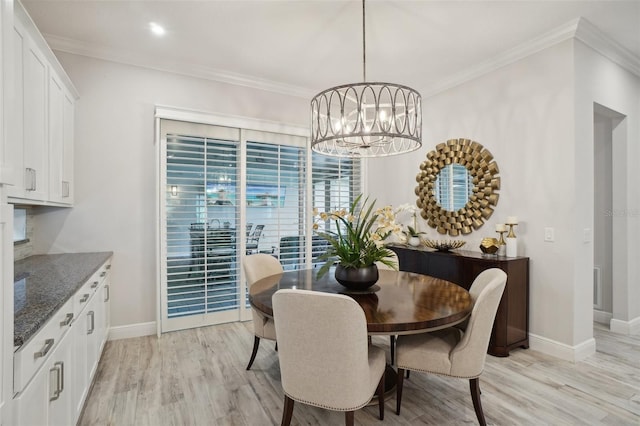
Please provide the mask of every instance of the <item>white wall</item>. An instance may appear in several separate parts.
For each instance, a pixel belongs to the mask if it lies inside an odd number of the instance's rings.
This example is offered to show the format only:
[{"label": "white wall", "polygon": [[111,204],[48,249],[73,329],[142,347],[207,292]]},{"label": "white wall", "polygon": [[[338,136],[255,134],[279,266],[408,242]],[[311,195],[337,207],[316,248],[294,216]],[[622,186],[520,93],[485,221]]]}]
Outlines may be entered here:
[{"label": "white wall", "polygon": [[157,279],[155,242],[157,227],[155,222],[156,150],[154,143],[154,108],[156,104],[305,125],[308,121],[308,100],[124,65],[58,52],[58,57],[80,94],[76,110],[75,185],[75,206],[71,209],[45,209],[37,218],[38,238],[35,249],[37,253],[51,253],[67,251],[113,251],[112,326],[121,326],[155,321]]},{"label": "white wall", "polygon": [[[493,215],[483,227],[462,238],[468,242],[464,249],[478,251],[482,237],[496,237],[495,223],[504,223],[507,216],[518,215],[520,224],[516,229],[519,245],[519,254],[530,257],[530,330],[532,334],[568,345],[575,345],[573,337],[574,261],[574,215],[576,204],[574,193],[573,104],[573,42],[567,41],[433,97],[423,100],[424,117],[423,134],[424,145],[419,152],[390,159],[370,160],[370,170],[382,168],[388,173],[369,173],[369,189],[381,202],[395,204],[415,201],[414,189],[419,165],[437,144],[452,138],[468,138],[483,144],[494,156],[500,170],[501,181],[500,198]],[[555,227],[555,243],[543,242],[545,227]],[[429,228],[428,238],[446,238]]]},{"label": "white wall", "polygon": [[[507,215],[518,215],[520,222],[515,234],[519,237],[519,254],[530,257],[530,329],[532,347],[570,359],[580,359],[594,350],[592,326],[593,313],[592,282],[594,243],[592,237],[594,226],[594,188],[593,103],[597,102],[626,115],[628,120],[616,130],[624,135],[625,144],[616,155],[627,163],[615,165],[616,173],[622,174],[617,206],[614,199],[613,208],[630,213],[621,219],[625,224],[622,232],[613,233],[614,247],[624,250],[624,262],[617,264],[619,289],[614,289],[614,318],[620,318],[632,330],[640,324],[640,280],[638,276],[638,240],[640,236],[638,193],[638,159],[640,83],[638,78],[579,42],[571,39],[484,76],[424,100],[423,148],[416,153],[389,159],[369,160],[368,189],[383,204],[397,204],[415,201],[414,189],[419,165],[437,144],[452,138],[470,138],[483,144],[494,156],[500,168],[502,183],[498,205],[488,223],[477,231],[461,238],[467,241],[465,248],[477,251],[481,238],[495,235],[494,224],[503,222]],[[543,242],[545,226],[555,228],[555,242]],[[447,238],[429,229],[428,238]]]},{"label": "white wall", "polygon": [[[613,318],[611,326],[614,331],[640,333],[640,267],[638,263],[640,248],[637,243],[640,238],[640,191],[638,185],[640,178],[639,162],[640,158],[640,78],[612,62],[581,42],[576,42],[575,54],[576,66],[576,161],[578,178],[591,183],[594,177],[593,162],[593,147],[594,133],[593,122],[594,102],[625,116],[624,120],[612,129],[612,153],[614,189],[612,193],[612,209],[618,213],[613,218]],[[581,272],[576,277],[575,285],[577,294],[575,305],[579,310],[578,317],[584,319],[589,318],[587,303],[590,298],[586,284],[588,271],[581,266],[586,264],[591,253],[585,250],[578,253],[576,267]],[[578,220],[583,223],[593,223],[593,193],[580,185],[577,200]],[[587,334],[589,325],[580,319],[575,331],[577,340]]]},{"label": "white wall", "polygon": [[[493,226],[511,215],[518,215],[519,254],[530,257],[530,328],[533,345],[553,353],[553,345],[572,353],[591,342],[593,243],[582,243],[584,228],[593,229],[593,101],[629,115],[624,128],[627,135],[628,177],[638,179],[632,165],[638,162],[638,116],[638,79],[577,42],[567,41],[423,101],[424,117],[424,147],[412,154],[368,161],[368,191],[381,204],[414,202],[415,175],[427,152],[446,139],[464,137],[480,142],[495,155],[502,181],[498,206],[487,224],[467,237],[467,249],[477,250],[483,236],[496,236]],[[113,324],[117,326],[155,321],[156,294],[155,225],[155,156],[153,120],[154,104],[160,104],[306,125],[308,118],[308,100],[190,78],[66,54],[58,55],[80,93],[76,123],[76,206],[72,209],[50,209],[38,216],[39,228],[38,252],[114,250]],[[629,321],[640,316],[639,291],[637,285],[624,291],[625,300],[619,316]],[[626,218],[628,234],[624,240],[630,256],[639,254],[633,244],[639,238],[637,216]],[[627,197],[624,208],[638,208],[637,185],[622,188]],[[638,282],[637,262],[627,262],[624,273]],[[555,243],[543,242],[544,227],[555,227]],[[607,73],[622,81],[609,88]],[[429,237],[440,236],[429,230]]]}]

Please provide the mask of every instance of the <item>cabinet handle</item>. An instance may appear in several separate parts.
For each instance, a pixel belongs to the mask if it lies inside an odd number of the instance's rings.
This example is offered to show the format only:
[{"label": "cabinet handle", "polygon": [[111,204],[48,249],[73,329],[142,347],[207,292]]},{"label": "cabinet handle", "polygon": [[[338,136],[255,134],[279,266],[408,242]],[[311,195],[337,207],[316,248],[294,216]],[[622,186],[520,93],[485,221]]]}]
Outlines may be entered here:
[{"label": "cabinet handle", "polygon": [[[55,363],[53,367],[48,371],[50,371],[49,392],[50,398],[49,396],[49,401],[54,401],[58,399],[61,393],[60,388],[60,372],[59,363]],[[51,373],[55,373],[55,389],[51,390],[53,382],[51,379]]]},{"label": "cabinet handle", "polygon": [[102,271],[104,272],[101,272],[100,277],[102,277],[106,276],[107,272],[106,271]]},{"label": "cabinet handle", "polygon": [[96,281],[91,284],[91,288],[94,289],[100,284],[98,283],[100,282]]},{"label": "cabinet handle", "polygon": [[61,392],[64,391],[64,362],[60,361],[55,363],[54,366],[58,365],[60,368],[59,393],[63,393]]},{"label": "cabinet handle", "polygon": [[64,320],[61,323],[60,321],[60,326],[62,327],[67,326],[72,322],[74,314],[72,313],[67,313]]},{"label": "cabinet handle", "polygon": [[94,311],[89,311],[91,312],[88,312],[87,316],[91,318],[90,329],[87,330],[87,334],[91,334],[94,332],[95,328],[95,315]]},{"label": "cabinet handle", "polygon": [[104,302],[108,302],[110,298],[110,290],[109,285],[105,285],[106,296],[105,297]]},{"label": "cabinet handle", "polygon": [[69,187],[70,189],[69,182],[67,181],[62,181],[62,194],[63,198],[65,198],[69,197],[70,193]]},{"label": "cabinet handle", "polygon": [[111,264],[107,264],[109,265],[106,265],[106,269],[108,270],[111,269]]},{"label": "cabinet handle", "polygon": [[42,350],[39,351],[34,353],[34,359],[45,356],[49,351],[53,345],[54,343],[54,339],[46,339],[45,341],[45,345]]},{"label": "cabinet handle", "polygon": [[32,190],[35,191],[37,190],[37,171],[36,169],[32,169],[33,177],[33,186]]},{"label": "cabinet handle", "polygon": [[82,303],[86,302],[89,298],[90,295],[88,294],[84,294],[80,300],[80,303]]},{"label": "cabinet handle", "polygon": [[25,189],[28,191],[35,191],[36,189],[36,173],[35,169],[31,168],[27,168],[25,169],[26,171],[25,180],[27,184]]}]

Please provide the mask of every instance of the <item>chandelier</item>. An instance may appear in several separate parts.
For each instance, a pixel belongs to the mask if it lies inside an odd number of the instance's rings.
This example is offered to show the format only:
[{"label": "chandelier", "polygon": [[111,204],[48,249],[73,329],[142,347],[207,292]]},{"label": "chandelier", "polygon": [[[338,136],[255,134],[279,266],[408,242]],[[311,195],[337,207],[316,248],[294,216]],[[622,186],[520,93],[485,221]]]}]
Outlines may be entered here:
[{"label": "chandelier", "polygon": [[421,147],[422,120],[421,97],[418,92],[411,88],[400,84],[366,81],[365,0],[362,0],[363,70],[363,82],[342,85],[330,88],[319,93],[311,101],[311,149],[321,154],[340,157],[381,157],[411,152]]}]

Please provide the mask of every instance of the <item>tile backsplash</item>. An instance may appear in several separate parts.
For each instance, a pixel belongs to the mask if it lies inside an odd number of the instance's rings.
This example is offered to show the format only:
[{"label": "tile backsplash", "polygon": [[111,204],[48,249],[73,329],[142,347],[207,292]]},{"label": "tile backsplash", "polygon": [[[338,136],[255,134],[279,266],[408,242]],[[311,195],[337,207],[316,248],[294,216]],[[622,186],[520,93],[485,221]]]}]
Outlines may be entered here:
[{"label": "tile backsplash", "polygon": [[14,261],[20,260],[30,256],[33,254],[34,221],[34,212],[32,207],[26,206],[14,206],[14,210],[21,209],[26,209],[26,240],[14,242]]}]

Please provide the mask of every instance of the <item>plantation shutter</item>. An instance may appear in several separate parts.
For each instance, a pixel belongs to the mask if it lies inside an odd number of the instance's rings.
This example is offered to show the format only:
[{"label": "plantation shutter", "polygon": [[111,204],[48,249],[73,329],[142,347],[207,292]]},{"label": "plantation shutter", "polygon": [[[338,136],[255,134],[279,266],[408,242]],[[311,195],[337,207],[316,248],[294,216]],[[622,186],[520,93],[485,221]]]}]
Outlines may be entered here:
[{"label": "plantation shutter", "polygon": [[[246,130],[243,135],[246,140],[246,191],[247,253],[259,252],[272,254],[278,258],[285,269],[301,268],[305,261],[305,253],[304,238],[306,221],[309,216],[305,208],[306,172],[306,138]],[[260,227],[261,233],[259,238],[252,237]]]}]

